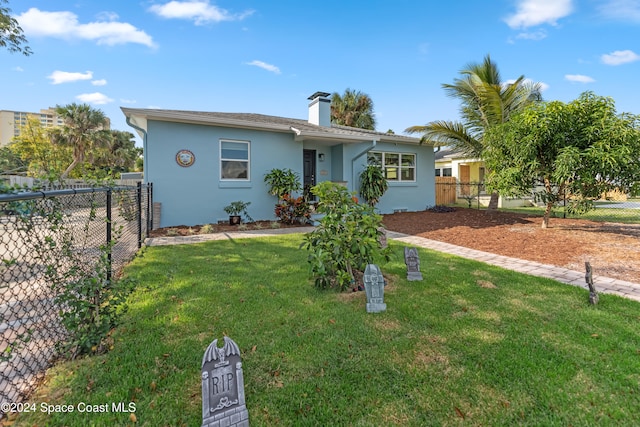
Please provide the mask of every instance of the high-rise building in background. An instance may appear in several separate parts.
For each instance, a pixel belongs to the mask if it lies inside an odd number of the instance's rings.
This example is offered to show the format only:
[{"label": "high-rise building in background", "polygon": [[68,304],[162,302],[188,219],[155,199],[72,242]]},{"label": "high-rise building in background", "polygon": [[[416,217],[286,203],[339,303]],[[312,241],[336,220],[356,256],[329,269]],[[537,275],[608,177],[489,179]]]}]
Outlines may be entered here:
[{"label": "high-rise building in background", "polygon": [[[54,108],[49,108],[47,109],[41,109],[39,113],[31,112],[14,111],[6,110],[0,110],[0,147],[8,145],[14,137],[19,136],[21,127],[26,124],[29,117],[36,117],[44,128],[57,126],[61,126],[63,124],[63,120],[58,116]],[[110,127],[108,121],[107,129]]]}]

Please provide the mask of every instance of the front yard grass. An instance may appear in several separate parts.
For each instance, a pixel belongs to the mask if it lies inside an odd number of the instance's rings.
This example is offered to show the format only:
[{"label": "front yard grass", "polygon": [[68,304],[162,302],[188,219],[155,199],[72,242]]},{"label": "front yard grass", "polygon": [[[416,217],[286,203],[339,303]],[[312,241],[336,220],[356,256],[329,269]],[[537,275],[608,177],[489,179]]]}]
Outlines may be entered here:
[{"label": "front yard grass", "polygon": [[[110,404],[114,402],[135,402],[137,426],[199,426],[201,422],[201,359],[211,340],[227,335],[237,342],[242,353],[246,398],[251,425],[391,425],[414,426],[439,425],[632,425],[640,419],[640,304],[613,295],[601,295],[599,306],[589,306],[587,291],[553,281],[515,273],[477,262],[420,249],[423,282],[407,282],[402,246],[392,242],[394,258],[381,268],[390,281],[385,291],[386,312],[366,314],[364,292],[342,293],[315,290],[309,277],[305,251],[298,248],[303,238],[299,235],[148,248],[125,271],[139,282],[121,326],[113,332],[113,348],[110,353],[56,365],[32,401],[36,404]],[[78,413],[24,414],[13,425],[70,426],[133,425],[128,413]]]}]

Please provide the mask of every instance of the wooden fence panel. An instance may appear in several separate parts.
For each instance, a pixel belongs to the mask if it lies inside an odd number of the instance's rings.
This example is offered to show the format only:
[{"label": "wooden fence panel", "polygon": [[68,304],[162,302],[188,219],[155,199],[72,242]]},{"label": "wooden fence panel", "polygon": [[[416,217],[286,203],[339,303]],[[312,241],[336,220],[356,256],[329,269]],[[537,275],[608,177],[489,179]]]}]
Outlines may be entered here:
[{"label": "wooden fence panel", "polygon": [[456,177],[435,177],[435,193],[436,205],[447,205],[456,203]]}]

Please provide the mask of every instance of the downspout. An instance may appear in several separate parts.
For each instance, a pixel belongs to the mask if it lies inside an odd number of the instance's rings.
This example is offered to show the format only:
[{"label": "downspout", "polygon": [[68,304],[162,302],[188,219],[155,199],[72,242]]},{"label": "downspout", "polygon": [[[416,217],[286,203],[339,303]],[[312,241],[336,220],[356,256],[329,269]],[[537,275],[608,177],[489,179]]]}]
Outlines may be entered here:
[{"label": "downspout", "polygon": [[[126,123],[133,128],[139,132],[143,134],[143,172],[147,169],[148,168],[147,155],[147,132],[140,127],[132,123],[129,116],[126,116]],[[143,181],[146,185],[148,183],[147,178],[147,174],[143,173],[143,177]]]},{"label": "downspout", "polygon": [[376,147],[377,143],[377,140],[373,140],[371,146],[368,147],[361,152],[357,154],[353,157],[351,161],[352,175],[352,187],[351,191],[356,191],[356,181],[355,162],[358,158],[372,150],[372,149]]}]

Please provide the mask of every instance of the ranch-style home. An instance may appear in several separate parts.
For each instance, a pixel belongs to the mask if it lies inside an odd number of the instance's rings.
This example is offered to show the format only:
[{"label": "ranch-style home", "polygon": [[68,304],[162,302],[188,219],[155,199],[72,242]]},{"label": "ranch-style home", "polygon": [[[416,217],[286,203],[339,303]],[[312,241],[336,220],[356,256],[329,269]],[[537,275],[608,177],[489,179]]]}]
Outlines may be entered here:
[{"label": "ranch-style home", "polygon": [[330,124],[330,94],[316,91],[309,99],[308,120],[247,113],[231,113],[122,108],[128,123],[143,138],[144,158],[144,181],[153,184],[153,200],[160,205],[159,227],[215,223],[229,219],[223,208],[233,201],[251,202],[247,210],[253,220],[274,220],[276,197],[269,194],[263,176],[273,169],[291,169],[298,173],[305,188],[323,181],[340,182],[357,193],[359,175],[369,162],[377,162],[382,165],[389,184],[388,189],[376,207],[380,213],[423,210],[435,204],[434,187],[434,146],[419,143],[417,138]]}]

